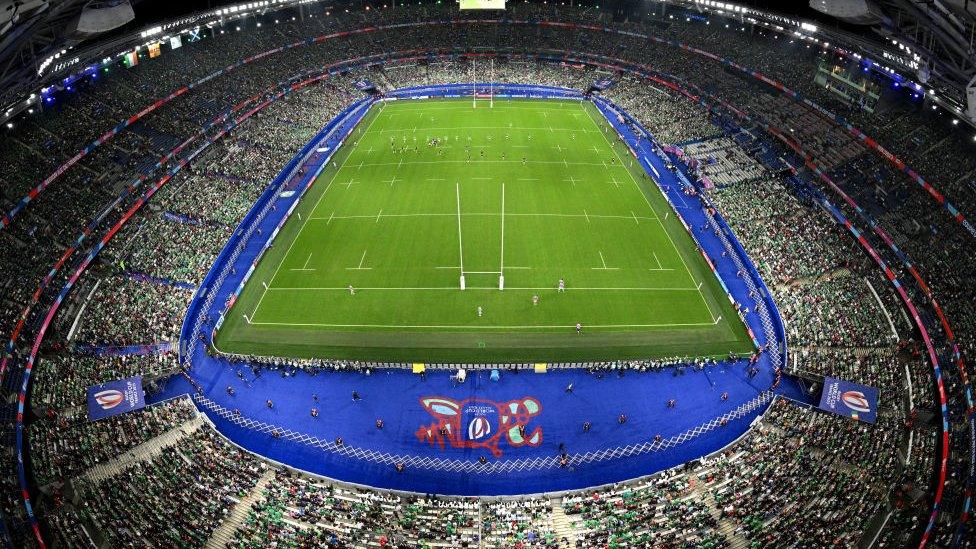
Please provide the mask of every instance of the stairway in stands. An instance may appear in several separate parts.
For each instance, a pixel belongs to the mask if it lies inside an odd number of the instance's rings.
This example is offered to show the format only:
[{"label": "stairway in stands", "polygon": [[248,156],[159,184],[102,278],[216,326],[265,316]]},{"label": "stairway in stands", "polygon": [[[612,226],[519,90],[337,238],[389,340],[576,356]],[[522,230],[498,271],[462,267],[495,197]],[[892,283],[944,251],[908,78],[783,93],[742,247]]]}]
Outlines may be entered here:
[{"label": "stairway in stands", "polygon": [[726,547],[733,549],[746,549],[750,546],[747,539],[741,535],[735,532],[735,525],[733,521],[729,519],[721,517],[721,511],[715,504],[712,494],[723,485],[728,483],[728,480],[717,485],[710,486],[706,491],[704,483],[700,483],[693,491],[696,497],[704,496],[703,500],[708,507],[713,517],[715,517],[718,523],[718,531],[726,536],[727,543]]},{"label": "stairway in stands", "polygon": [[233,537],[235,532],[244,521],[253,504],[261,498],[265,488],[275,477],[276,468],[268,467],[245,497],[239,500],[217,529],[213,531],[205,547],[211,549],[226,548]]},{"label": "stairway in stands", "polygon": [[131,464],[151,459],[161,452],[163,448],[174,446],[181,440],[194,432],[204,424],[203,417],[198,415],[192,419],[175,427],[170,430],[139,445],[119,456],[107,462],[94,466],[79,477],[93,483],[112,476],[122,471]]},{"label": "stairway in stands", "polygon": [[[552,506],[552,522],[559,549],[572,549],[575,545],[576,533],[572,525],[572,518],[565,514],[562,504],[562,498],[556,498],[551,500]],[[566,542],[561,541],[565,538]]]}]

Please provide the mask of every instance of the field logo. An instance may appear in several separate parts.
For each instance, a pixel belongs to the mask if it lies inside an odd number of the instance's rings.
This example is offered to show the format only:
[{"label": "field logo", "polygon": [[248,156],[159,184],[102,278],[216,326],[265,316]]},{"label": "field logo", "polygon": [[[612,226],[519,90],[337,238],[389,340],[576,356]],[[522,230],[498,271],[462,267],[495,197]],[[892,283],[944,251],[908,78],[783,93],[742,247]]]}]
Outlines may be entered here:
[{"label": "field logo", "polygon": [[472,419],[471,420],[468,425],[468,440],[479,440],[485,437],[491,433],[491,426],[488,420],[484,417],[479,416]]},{"label": "field logo", "polygon": [[416,434],[419,441],[446,448],[446,443],[455,448],[483,448],[489,450],[496,459],[504,453],[498,448],[503,435],[511,447],[538,446],[542,443],[542,428],[537,426],[530,434],[527,430],[528,422],[541,413],[541,406],[537,399],[529,397],[501,403],[474,398],[459,401],[442,397],[426,397],[421,399],[421,405],[436,419],[433,423],[419,427]]},{"label": "field logo", "polygon": [[94,394],[94,399],[103,410],[110,410],[122,403],[124,399],[124,395],[121,391],[113,389],[101,391]]}]

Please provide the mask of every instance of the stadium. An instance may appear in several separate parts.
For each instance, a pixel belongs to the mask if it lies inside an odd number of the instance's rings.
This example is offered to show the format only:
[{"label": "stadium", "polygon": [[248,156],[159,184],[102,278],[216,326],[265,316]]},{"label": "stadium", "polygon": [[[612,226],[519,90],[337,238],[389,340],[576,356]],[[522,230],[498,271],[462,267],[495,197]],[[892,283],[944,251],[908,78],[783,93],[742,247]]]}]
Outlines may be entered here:
[{"label": "stadium", "polygon": [[0,313],[3,464],[0,539],[8,547],[422,548],[825,547],[976,547],[971,520],[976,467],[976,412],[967,354],[976,333],[976,227],[976,6],[965,0],[818,0],[808,5],[700,0],[369,2],[278,0],[238,3],[29,1],[4,2],[0,17]]}]

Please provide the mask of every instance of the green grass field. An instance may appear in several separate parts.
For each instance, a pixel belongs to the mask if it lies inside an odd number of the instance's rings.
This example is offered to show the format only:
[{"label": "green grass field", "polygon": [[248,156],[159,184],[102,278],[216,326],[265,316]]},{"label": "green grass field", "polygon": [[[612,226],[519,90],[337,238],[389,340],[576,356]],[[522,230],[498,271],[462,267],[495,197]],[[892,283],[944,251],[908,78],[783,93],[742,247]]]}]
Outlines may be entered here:
[{"label": "green grass field", "polygon": [[[256,270],[216,336],[220,351],[264,355],[420,362],[565,361],[677,356],[712,356],[753,350],[744,326],[657,187],[634,161],[600,112],[590,102],[534,100],[480,101],[475,109],[470,99],[397,101],[375,105],[308,192]],[[557,293],[558,280],[565,279],[566,292]]]}]

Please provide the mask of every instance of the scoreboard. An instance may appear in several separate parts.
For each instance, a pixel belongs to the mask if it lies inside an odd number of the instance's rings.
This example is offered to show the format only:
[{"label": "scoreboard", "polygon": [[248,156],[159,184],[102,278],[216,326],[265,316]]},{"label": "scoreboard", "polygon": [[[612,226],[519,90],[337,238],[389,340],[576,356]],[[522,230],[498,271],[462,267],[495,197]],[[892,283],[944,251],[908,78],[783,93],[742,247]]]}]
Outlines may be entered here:
[{"label": "scoreboard", "polygon": [[459,0],[461,10],[467,10],[488,9],[501,10],[505,9],[505,0]]}]

